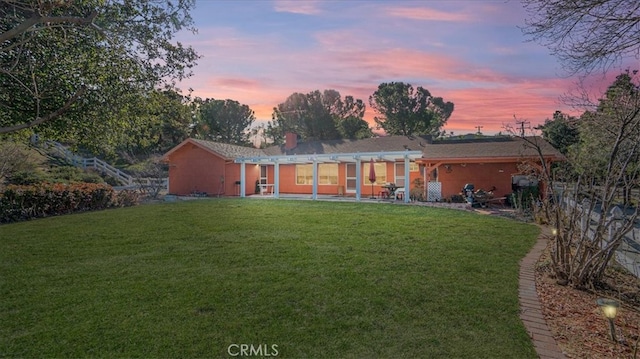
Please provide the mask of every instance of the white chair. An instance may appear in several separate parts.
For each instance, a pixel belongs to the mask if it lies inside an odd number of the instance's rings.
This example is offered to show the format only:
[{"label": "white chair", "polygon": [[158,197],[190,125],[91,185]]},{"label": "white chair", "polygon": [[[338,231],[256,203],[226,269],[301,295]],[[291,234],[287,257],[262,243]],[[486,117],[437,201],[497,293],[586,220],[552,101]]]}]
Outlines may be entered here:
[{"label": "white chair", "polygon": [[269,184],[261,184],[259,185],[260,189],[260,194],[263,195],[273,194],[273,186]]},{"label": "white chair", "polygon": [[405,193],[405,188],[403,187],[399,187],[401,188],[397,188],[394,193],[394,197],[396,200],[400,198],[404,199]]}]

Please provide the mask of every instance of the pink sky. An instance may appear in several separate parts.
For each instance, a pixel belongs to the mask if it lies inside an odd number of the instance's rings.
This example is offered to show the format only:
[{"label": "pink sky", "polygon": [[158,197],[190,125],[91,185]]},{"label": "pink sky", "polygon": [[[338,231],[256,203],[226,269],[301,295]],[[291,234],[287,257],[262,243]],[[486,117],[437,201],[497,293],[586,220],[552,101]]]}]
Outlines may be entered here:
[{"label": "pink sky", "polygon": [[578,113],[560,102],[560,97],[575,89],[576,78],[564,77],[560,66],[544,47],[526,40],[518,27],[524,24],[524,12],[519,1],[460,1],[199,1],[193,14],[199,34],[181,36],[181,41],[192,46],[203,56],[194,72],[194,76],[179,85],[184,90],[192,87],[194,95],[203,98],[232,99],[247,105],[256,112],[257,123],[270,120],[273,108],[295,92],[307,93],[316,90],[333,89],[366,102],[367,108],[365,118],[372,123],[374,114],[368,105],[368,98],[382,82],[401,81],[426,88],[434,95],[454,103],[455,109],[444,129],[458,134],[477,132],[476,126],[482,126],[482,132],[489,134],[502,131],[504,124],[514,124],[514,117],[528,121],[534,126],[551,117],[556,110]]}]

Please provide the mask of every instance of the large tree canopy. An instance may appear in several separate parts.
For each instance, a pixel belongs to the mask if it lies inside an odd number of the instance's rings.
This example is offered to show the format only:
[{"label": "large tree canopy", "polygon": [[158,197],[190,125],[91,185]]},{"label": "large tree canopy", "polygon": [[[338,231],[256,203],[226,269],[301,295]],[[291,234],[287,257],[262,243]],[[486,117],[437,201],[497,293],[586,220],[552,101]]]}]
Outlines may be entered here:
[{"label": "large tree canopy", "polygon": [[113,142],[113,146],[107,146],[101,141],[96,142],[102,146],[98,148],[87,148],[103,155],[109,155],[116,151],[118,155],[133,162],[134,159],[152,154],[165,152],[189,137],[193,120],[193,103],[189,96],[184,96],[170,88],[163,90],[155,90],[141,96],[132,93],[129,105],[123,107],[119,113],[121,125],[120,131],[113,131],[109,133],[118,135]]},{"label": "large tree canopy", "polygon": [[56,135],[71,133],[77,137],[87,138],[93,131],[105,131],[118,126],[114,114],[127,100],[127,94],[148,92],[162,84],[188,76],[198,57],[192,49],[171,41],[176,32],[184,28],[191,29],[192,21],[188,13],[194,4],[194,0],[130,0],[34,1],[2,0],[0,7],[0,134],[38,126],[38,131]]},{"label": "large tree canopy", "polygon": [[548,0],[522,0],[529,15],[524,32],[551,49],[554,55],[561,59],[569,71],[575,73],[584,71],[588,73],[597,68],[606,68],[627,56],[637,56],[640,49],[640,2],[636,0],[592,0],[570,1]]},{"label": "large tree canopy", "polygon": [[367,123],[364,119],[365,105],[363,101],[355,99],[351,96],[346,96],[344,101],[337,90],[326,90],[322,92],[317,90],[307,94],[295,93],[291,95],[274,109],[273,120],[269,122],[264,134],[274,143],[281,144],[285,133],[290,132],[296,133],[302,140],[330,140],[347,138],[352,139],[371,137],[372,133]]},{"label": "large tree canopy", "polygon": [[196,137],[219,142],[240,145],[250,145],[249,137],[251,133],[250,128],[255,119],[254,112],[249,107],[231,99],[224,100],[206,99],[200,104],[195,126]]},{"label": "large tree canopy", "polygon": [[553,115],[553,119],[551,120],[547,119],[543,125],[536,127],[536,129],[541,130],[543,138],[546,140],[563,154],[566,155],[568,152],[570,147],[573,146],[579,142],[579,132],[576,118],[563,113],[560,111],[556,111]]},{"label": "large tree canopy", "polygon": [[[639,178],[640,164],[640,91],[639,86],[629,72],[619,75],[600,100],[597,109],[593,111],[588,111],[583,114],[579,123],[580,137],[580,145],[575,154],[574,162],[581,172],[593,173],[599,183],[607,180],[616,181],[624,181],[630,174],[635,180]],[[611,179],[612,175],[617,178]]]},{"label": "large tree canopy", "polygon": [[440,97],[433,97],[429,91],[421,87],[414,90],[412,85],[401,82],[392,82],[390,83],[382,83],[369,99],[370,105],[380,114],[374,118],[378,128],[382,128],[387,134],[408,136],[412,135],[437,134],[453,112],[454,104],[450,102],[446,102]]}]

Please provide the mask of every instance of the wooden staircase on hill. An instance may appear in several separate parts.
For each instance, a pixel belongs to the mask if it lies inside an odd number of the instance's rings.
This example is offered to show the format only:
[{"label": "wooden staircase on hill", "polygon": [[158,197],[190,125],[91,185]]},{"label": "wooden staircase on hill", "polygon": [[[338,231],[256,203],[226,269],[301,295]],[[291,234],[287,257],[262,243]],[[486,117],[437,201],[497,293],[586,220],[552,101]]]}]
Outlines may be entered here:
[{"label": "wooden staircase on hill", "polygon": [[168,178],[137,178],[123,171],[96,157],[88,158],[83,157],[71,151],[65,146],[60,143],[55,141],[47,140],[42,143],[41,147],[45,150],[49,151],[52,155],[62,159],[67,163],[84,169],[91,168],[112,177],[124,187],[135,187],[156,186],[161,184],[168,189]]}]

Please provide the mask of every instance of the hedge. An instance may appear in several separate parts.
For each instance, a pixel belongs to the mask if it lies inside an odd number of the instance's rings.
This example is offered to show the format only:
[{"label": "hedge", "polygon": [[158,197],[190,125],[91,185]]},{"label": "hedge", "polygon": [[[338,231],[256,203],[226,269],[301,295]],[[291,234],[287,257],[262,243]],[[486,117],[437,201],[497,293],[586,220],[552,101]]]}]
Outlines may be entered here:
[{"label": "hedge", "polygon": [[115,192],[111,186],[104,184],[84,183],[56,184],[43,183],[34,185],[8,185],[0,195],[0,223],[5,223],[21,221],[44,217],[67,214],[84,211],[97,210],[115,207],[129,206],[137,203],[137,193],[129,191]]}]

